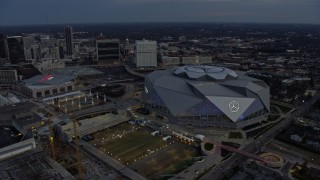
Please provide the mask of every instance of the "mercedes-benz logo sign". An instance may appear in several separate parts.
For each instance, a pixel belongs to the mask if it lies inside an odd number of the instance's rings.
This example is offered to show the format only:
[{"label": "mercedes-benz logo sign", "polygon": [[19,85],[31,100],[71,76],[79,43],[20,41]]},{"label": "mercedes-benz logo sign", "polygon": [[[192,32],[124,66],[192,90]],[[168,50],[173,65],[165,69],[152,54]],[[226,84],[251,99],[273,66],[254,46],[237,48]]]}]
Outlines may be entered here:
[{"label": "mercedes-benz logo sign", "polygon": [[239,109],[239,103],[235,101],[231,101],[229,104],[229,108],[231,112],[237,112]]}]

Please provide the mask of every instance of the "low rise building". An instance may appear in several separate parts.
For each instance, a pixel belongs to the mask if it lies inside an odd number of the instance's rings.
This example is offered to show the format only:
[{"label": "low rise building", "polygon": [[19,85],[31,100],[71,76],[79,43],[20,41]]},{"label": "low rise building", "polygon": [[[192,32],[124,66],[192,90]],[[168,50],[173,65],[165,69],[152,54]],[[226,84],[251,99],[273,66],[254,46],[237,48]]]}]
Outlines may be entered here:
[{"label": "low rise building", "polygon": [[136,41],[136,52],[135,63],[137,68],[153,67],[157,67],[157,43],[156,41],[142,40],[138,40],[140,41]]},{"label": "low rise building", "polygon": [[73,76],[77,78],[78,79],[89,79],[102,78],[104,75],[104,73],[100,71],[90,67],[76,66],[72,66],[74,67],[69,67],[57,69],[52,72],[52,74],[63,75],[69,76]]},{"label": "low rise building", "polygon": [[24,134],[23,134],[12,126],[6,126],[0,128],[1,137],[0,144],[0,161],[2,161],[5,159],[7,159],[17,155],[36,148],[35,140],[34,139],[31,132]]},{"label": "low rise building", "polygon": [[[79,120],[77,124],[76,124],[79,137],[94,133],[107,128],[110,127],[114,126],[118,124],[129,120],[129,118],[127,115],[126,111],[118,111],[118,114],[114,114],[110,113],[104,115],[86,119],[82,120]],[[58,130],[61,137],[60,138],[67,142],[71,142],[74,136],[74,126],[72,121],[70,121],[70,122],[60,126],[58,126]]]},{"label": "low rise building", "polygon": [[0,67],[0,87],[5,88],[11,88],[18,80],[18,74],[16,69],[9,67]]},{"label": "low rise building", "polygon": [[70,92],[74,90],[74,79],[76,79],[72,76],[56,75],[38,75],[34,77],[23,81],[19,86],[21,91],[22,92],[28,96],[32,97],[33,98],[41,98],[48,97],[54,95],[62,94],[68,92]]},{"label": "low rise building", "polygon": [[182,64],[188,65],[197,64],[208,64],[212,63],[212,57],[210,56],[189,56],[187,57],[182,57]]},{"label": "low rise building", "polygon": [[180,64],[180,58],[178,57],[171,57],[167,56],[163,56],[161,57],[162,65],[165,66],[175,66]]}]

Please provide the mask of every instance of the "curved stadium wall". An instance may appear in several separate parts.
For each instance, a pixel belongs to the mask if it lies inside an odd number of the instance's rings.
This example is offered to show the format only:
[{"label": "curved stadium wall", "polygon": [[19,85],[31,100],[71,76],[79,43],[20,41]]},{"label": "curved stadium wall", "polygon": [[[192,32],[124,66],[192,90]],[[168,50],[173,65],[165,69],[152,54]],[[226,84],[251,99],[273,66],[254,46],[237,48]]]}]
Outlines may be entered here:
[{"label": "curved stadium wall", "polygon": [[237,129],[266,120],[270,109],[270,98],[269,87],[263,81],[246,76],[242,73],[233,71],[226,68],[211,66],[184,66],[171,70],[156,71],[147,75],[145,79],[145,86],[143,96],[144,103],[146,108],[154,112],[158,115],[166,117],[172,122],[183,125]]}]

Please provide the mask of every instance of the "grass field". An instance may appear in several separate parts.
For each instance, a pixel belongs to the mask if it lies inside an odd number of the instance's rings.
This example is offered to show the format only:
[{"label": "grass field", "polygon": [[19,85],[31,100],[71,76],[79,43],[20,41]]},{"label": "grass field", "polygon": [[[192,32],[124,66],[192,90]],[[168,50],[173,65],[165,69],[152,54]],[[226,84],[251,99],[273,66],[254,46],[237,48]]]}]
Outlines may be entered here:
[{"label": "grass field", "polygon": [[[151,136],[149,131],[145,129],[139,128],[135,126],[123,124],[116,128],[112,128],[103,132],[94,135],[95,140],[90,143],[96,144],[96,147],[115,158],[119,160],[124,164],[130,164],[136,160],[140,159],[151,151],[155,151],[155,150],[165,146],[166,145],[160,136]],[[115,137],[113,138],[109,138],[107,141],[108,133],[110,137]]]},{"label": "grass field", "polygon": [[183,170],[192,165],[194,161],[192,157],[200,155],[196,151],[193,147],[177,142],[176,142],[153,154],[138,162],[133,164],[131,167],[149,179],[153,179],[158,178],[162,175],[166,175],[175,174]]},{"label": "grass field", "polygon": [[271,103],[271,107],[274,106],[279,107],[281,109],[284,114],[288,113],[289,111],[293,109],[293,108],[290,107],[277,104],[275,104]]},{"label": "grass field", "polygon": [[232,139],[241,139],[242,137],[242,136],[241,132],[230,132],[229,135],[229,137],[227,138]]},{"label": "grass field", "polygon": [[272,114],[279,114],[279,111],[272,105],[271,107],[270,105],[270,110]]},{"label": "grass field", "polygon": [[171,139],[166,142],[162,140],[163,137],[159,135],[154,136],[150,135],[151,131],[147,128],[128,124],[125,123],[112,128],[109,128],[103,131],[93,134],[95,138],[91,143],[104,152],[143,175],[150,179],[158,178],[162,175],[167,174],[173,174],[181,171],[192,164],[194,156],[199,156],[197,149],[193,147],[176,141]]}]

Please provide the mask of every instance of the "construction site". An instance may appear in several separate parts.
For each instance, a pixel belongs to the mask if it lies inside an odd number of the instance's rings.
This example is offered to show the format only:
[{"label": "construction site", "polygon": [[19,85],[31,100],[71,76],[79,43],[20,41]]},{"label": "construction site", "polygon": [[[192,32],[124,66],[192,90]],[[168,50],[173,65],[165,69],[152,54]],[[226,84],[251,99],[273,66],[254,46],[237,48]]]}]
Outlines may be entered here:
[{"label": "construction site", "polygon": [[[49,132],[48,138],[40,138],[39,145],[46,153],[52,157],[52,159],[58,163],[69,172],[77,179],[115,179],[119,178],[123,179],[122,175],[111,167],[104,163],[99,159],[93,155],[80,150],[79,138],[83,137],[86,135],[102,130],[106,128],[128,120],[126,117],[126,113],[121,112],[116,114],[108,113],[104,114],[92,115],[89,117],[79,120],[72,115],[70,117],[69,122],[64,122],[53,126],[50,117],[47,121]],[[48,141],[50,142],[48,145]]]},{"label": "construction site", "polygon": [[94,113],[84,116],[79,119],[73,114],[70,115],[48,116],[50,113],[41,120],[42,127],[32,127],[27,140],[18,137],[26,137],[13,127],[2,127],[1,130],[3,147],[0,147],[1,162],[0,163],[0,179],[89,179],[127,179],[116,170],[93,155],[80,150],[79,139],[89,134],[94,133],[128,120],[126,111],[113,112],[105,108],[105,112],[96,114]]},{"label": "construction site", "polygon": [[1,179],[31,179],[46,180],[69,179],[76,179],[67,171],[60,165],[47,156],[45,152],[38,150],[34,150],[15,157],[15,158],[8,159],[0,162],[0,175]]}]

